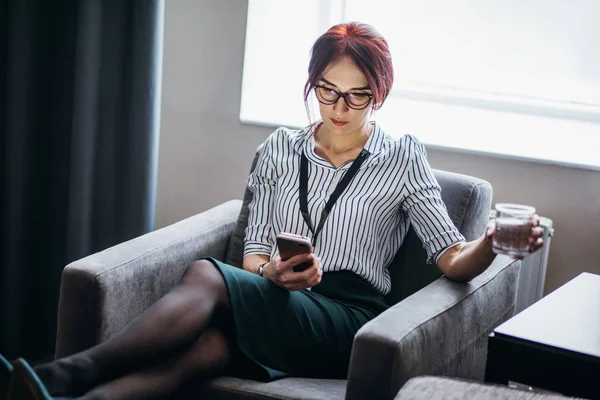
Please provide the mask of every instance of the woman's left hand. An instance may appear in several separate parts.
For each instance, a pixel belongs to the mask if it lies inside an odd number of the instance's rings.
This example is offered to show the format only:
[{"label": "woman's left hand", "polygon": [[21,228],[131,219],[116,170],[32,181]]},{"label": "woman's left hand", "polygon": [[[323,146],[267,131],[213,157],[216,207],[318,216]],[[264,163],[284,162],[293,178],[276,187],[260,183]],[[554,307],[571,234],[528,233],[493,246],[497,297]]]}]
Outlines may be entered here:
[{"label": "woman's left hand", "polygon": [[[281,288],[294,291],[310,288],[319,284],[323,273],[320,262],[320,258],[315,256],[313,253],[307,254],[299,254],[285,261],[282,260],[278,252],[264,268],[264,277],[270,280]],[[302,264],[308,260],[311,260],[311,266],[300,272],[293,271],[295,266]]]},{"label": "woman's left hand", "polygon": [[[533,253],[538,250],[543,246],[543,238],[544,230],[539,226],[540,222],[539,216],[535,213],[533,217],[533,222],[531,230],[529,237],[529,252]],[[491,242],[493,238],[495,231],[495,221],[491,220],[487,225],[486,234],[486,238]],[[522,256],[512,256],[513,258],[521,260],[525,257]]]}]

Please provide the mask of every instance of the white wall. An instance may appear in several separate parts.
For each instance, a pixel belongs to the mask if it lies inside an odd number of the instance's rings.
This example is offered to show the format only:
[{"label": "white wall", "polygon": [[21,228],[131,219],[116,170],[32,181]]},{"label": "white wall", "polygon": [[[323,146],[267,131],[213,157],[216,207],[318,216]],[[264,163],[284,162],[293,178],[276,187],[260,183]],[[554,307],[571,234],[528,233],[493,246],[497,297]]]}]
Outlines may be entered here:
[{"label": "white wall", "polygon": [[[207,209],[229,199],[241,198],[250,164],[256,148],[273,129],[239,124],[238,120],[247,4],[245,0],[168,0],[166,4],[161,128],[157,206],[157,229]],[[433,167],[473,175],[488,180],[494,187],[495,201],[519,201],[535,205],[541,214],[554,220],[556,232],[551,248],[546,287],[547,293],[583,271],[600,274],[600,172],[429,149],[429,160]]]}]

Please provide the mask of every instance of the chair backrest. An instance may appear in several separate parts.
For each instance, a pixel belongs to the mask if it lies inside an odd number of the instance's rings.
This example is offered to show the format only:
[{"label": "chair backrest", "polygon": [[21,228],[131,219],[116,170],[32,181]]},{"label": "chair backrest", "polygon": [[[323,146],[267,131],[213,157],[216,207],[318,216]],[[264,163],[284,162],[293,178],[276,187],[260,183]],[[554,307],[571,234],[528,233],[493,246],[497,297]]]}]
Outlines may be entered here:
[{"label": "chair backrest", "polygon": [[[492,199],[492,187],[488,182],[471,176],[433,169],[434,174],[442,189],[442,198],[447,208],[450,217],[455,225],[468,241],[475,239],[483,234],[488,220]],[[441,272],[435,264],[426,264],[427,256],[420,240],[412,227],[389,267],[392,281],[392,292],[386,297],[389,304],[394,304],[422,288],[441,276]],[[248,219],[248,206],[252,199],[252,192],[246,187],[242,208],[235,229],[231,238],[225,262],[240,267],[242,263],[245,231]],[[254,158],[250,171],[254,170],[258,155],[258,151]]]}]

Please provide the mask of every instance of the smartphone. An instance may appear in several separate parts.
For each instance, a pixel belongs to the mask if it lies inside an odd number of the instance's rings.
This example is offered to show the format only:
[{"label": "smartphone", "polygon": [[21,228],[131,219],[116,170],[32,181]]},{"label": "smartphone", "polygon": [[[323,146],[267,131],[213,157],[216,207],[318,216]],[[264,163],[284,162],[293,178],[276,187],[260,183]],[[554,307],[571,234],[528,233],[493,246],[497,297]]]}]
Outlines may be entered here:
[{"label": "smartphone", "polygon": [[[306,237],[284,232],[280,232],[276,238],[280,256],[283,261],[285,261],[294,256],[299,254],[310,253],[312,252],[312,245],[310,239]],[[312,266],[312,261],[308,261],[293,267],[295,272],[301,272]]]}]

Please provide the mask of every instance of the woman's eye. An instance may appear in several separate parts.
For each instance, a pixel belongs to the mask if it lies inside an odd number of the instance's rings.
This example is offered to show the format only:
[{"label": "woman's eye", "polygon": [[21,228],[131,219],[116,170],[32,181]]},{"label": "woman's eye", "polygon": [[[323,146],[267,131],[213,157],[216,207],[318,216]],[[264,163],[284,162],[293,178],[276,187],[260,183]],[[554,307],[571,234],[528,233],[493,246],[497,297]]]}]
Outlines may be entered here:
[{"label": "woman's eye", "polygon": [[333,99],[337,98],[337,94],[335,90],[323,87],[322,87],[319,89],[322,97],[329,99]]},{"label": "woman's eye", "polygon": [[364,99],[369,97],[369,94],[363,93],[350,93],[351,96],[356,98],[357,99]]}]

